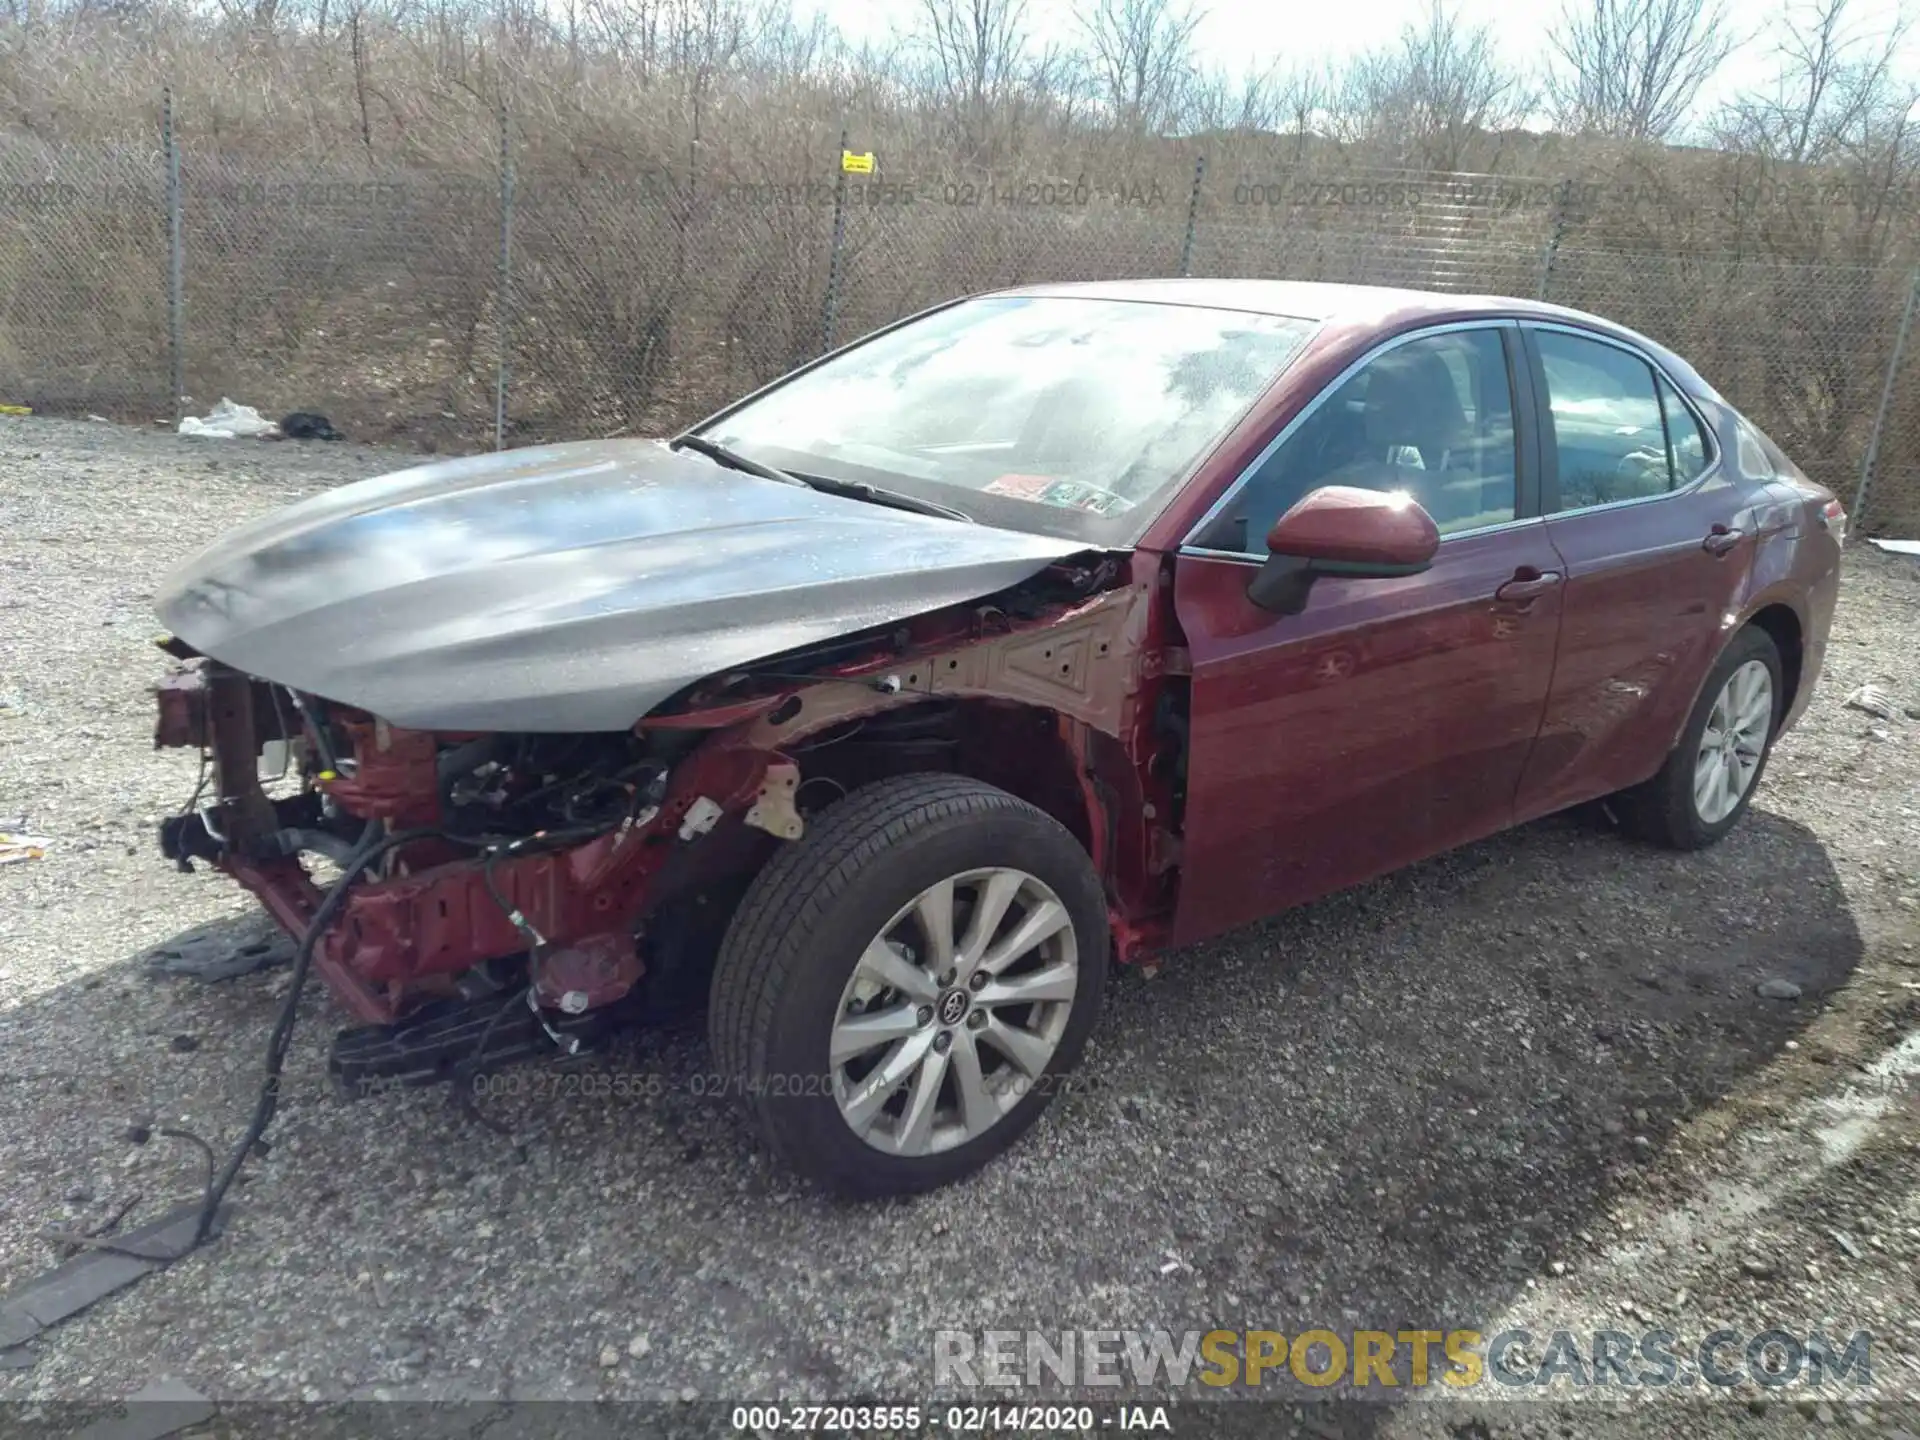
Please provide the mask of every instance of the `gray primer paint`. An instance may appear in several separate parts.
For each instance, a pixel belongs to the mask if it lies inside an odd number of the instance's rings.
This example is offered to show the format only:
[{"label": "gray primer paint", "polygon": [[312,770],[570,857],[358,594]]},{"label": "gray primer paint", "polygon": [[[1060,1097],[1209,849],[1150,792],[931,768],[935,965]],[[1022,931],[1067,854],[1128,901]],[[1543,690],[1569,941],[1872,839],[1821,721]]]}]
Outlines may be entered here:
[{"label": "gray primer paint", "polygon": [[568,732],[623,729],[690,682],[758,659],[990,594],[1087,547],[1063,540],[918,515],[748,476],[649,440],[578,442],[431,463],[328,491],[235,530],[164,578],[155,606],[163,622],[197,650],[239,670],[371,712],[403,728]]}]

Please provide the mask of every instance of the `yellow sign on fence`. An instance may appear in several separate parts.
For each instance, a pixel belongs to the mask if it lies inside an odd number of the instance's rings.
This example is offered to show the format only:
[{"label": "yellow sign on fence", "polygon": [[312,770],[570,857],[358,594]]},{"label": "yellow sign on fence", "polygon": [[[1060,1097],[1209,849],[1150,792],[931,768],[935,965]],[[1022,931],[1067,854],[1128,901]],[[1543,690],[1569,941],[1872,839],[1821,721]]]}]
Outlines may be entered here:
[{"label": "yellow sign on fence", "polygon": [[857,153],[843,150],[841,160],[842,170],[846,173],[870,174],[875,171],[875,157],[873,152]]}]

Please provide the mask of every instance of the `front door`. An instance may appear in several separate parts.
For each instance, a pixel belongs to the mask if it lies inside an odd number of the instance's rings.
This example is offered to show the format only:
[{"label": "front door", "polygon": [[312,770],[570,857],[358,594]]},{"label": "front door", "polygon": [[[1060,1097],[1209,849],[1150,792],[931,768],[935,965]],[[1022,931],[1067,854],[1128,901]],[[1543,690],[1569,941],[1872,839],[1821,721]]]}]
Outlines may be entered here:
[{"label": "front door", "polygon": [[[1498,830],[1512,822],[1515,793],[1543,717],[1552,674],[1560,612],[1560,560],[1533,510],[1524,423],[1516,428],[1511,368],[1522,362],[1513,328],[1485,325],[1417,335],[1377,352],[1301,416],[1200,528],[1176,561],[1175,600],[1192,666],[1188,789],[1176,941],[1185,944]],[[1244,592],[1265,554],[1250,553],[1276,518],[1307,492],[1328,483],[1407,489],[1433,515],[1443,535],[1434,565],[1422,575],[1390,580],[1322,579],[1299,615],[1277,616],[1254,607]]]}]

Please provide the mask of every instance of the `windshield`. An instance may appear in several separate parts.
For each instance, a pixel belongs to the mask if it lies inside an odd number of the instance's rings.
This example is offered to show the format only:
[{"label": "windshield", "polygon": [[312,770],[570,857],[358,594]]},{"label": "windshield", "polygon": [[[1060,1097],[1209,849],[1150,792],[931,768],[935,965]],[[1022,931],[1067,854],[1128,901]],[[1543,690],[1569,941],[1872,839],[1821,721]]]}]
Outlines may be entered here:
[{"label": "windshield", "polygon": [[702,434],[754,459],[800,474],[870,484],[950,505],[984,523],[1112,545],[1134,542],[1188,474],[1294,358],[1315,326],[1307,320],[1196,306],[1089,298],[1010,296],[964,301],[867,341],[702,428]]}]

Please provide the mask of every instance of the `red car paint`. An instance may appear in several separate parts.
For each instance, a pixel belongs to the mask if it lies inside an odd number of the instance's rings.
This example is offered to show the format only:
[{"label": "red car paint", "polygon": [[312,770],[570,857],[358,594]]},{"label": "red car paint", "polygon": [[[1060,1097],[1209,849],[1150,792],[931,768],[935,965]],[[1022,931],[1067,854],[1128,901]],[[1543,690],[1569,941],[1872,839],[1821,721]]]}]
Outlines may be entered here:
[{"label": "red car paint", "polygon": [[[552,854],[500,858],[488,870],[457,846],[423,840],[354,890],[315,962],[344,1005],[366,1021],[389,1021],[478,962],[529,947],[509,907],[541,938],[534,969],[542,1000],[578,987],[595,1005],[616,997],[640,975],[632,936],[664,902],[715,875],[752,866],[799,821],[791,798],[818,764],[805,742],[843,726],[942,699],[962,707],[957,763],[1053,812],[1081,839],[1106,882],[1117,956],[1133,963],[1530,819],[1646,780],[1672,748],[1718,652],[1742,625],[1763,624],[1781,645],[1790,695],[1783,726],[1803,713],[1823,657],[1838,581],[1838,502],[1787,463],[1746,474],[1733,410],[1678,357],[1607,322],[1544,305],[1354,288],[1339,291],[1305,352],[1203,463],[1091,597],[1016,617],[968,605],[924,617],[811,681],[772,680],[749,698],[717,691],[637,721],[636,730],[688,740],[662,804],[618,833]],[[1549,516],[1444,540],[1425,572],[1385,579],[1321,578],[1300,614],[1272,614],[1247,598],[1258,560],[1182,548],[1202,516],[1295,416],[1378,343],[1430,327],[1478,320],[1544,321],[1626,341],[1658,365],[1711,422],[1719,461],[1702,483],[1643,503]],[[228,821],[256,825],[260,802],[245,793],[256,744],[284,720],[268,702],[207,704],[219,666],[202,668],[163,687],[158,744],[212,744]],[[407,825],[435,823],[434,750],[455,737],[412,734],[350,716],[357,771],[325,783],[346,813]],[[227,855],[218,861],[295,932],[310,919],[320,894],[297,860]],[[1260,309],[1257,287],[1195,281],[1178,293],[1187,302]],[[681,828],[701,797],[722,812],[711,836],[682,836]],[[1165,302],[1160,285],[1074,287]],[[895,694],[844,680],[885,675],[900,680]],[[1541,416],[1520,414],[1523,453]]]}]

